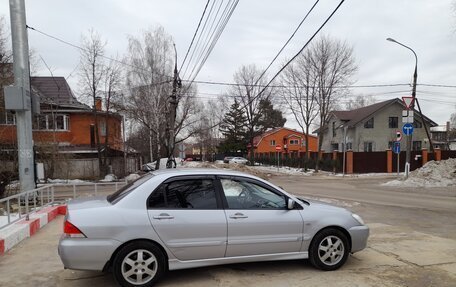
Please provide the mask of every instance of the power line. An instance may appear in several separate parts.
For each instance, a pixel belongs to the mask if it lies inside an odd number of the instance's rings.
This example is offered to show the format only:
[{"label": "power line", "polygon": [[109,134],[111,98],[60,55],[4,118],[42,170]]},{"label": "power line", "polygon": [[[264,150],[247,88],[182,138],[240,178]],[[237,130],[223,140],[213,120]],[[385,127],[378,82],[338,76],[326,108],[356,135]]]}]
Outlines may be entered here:
[{"label": "power line", "polygon": [[[31,30],[53,39],[67,45],[82,51],[89,52],[91,52],[82,47],[69,42],[57,37],[44,32],[33,27],[27,25],[26,27]],[[100,55],[100,57],[116,62],[123,65],[131,67],[137,70],[149,73],[151,73],[151,71],[147,70],[125,62],[108,56]],[[155,83],[154,85],[158,85],[160,84],[172,82],[173,77],[171,76],[161,74],[154,72],[155,73],[161,76],[170,78],[170,80],[168,81],[164,81],[159,83]]]},{"label": "power line", "polygon": [[199,29],[202,21],[206,12],[208,5],[210,1],[211,0],[208,0],[206,4],[203,12],[200,19],[194,34],[192,38],[191,42],[187,50],[186,54],[179,70],[179,74],[186,60],[192,46]]},{"label": "power line", "polygon": [[314,7],[318,4],[319,0],[317,0],[305,16],[301,21],[292,34],[273,59],[270,63],[262,73],[256,81],[255,84],[257,84],[260,80],[266,73],[267,71],[272,65],[281,53],[286,47],[295,35],[300,28],[301,26],[307,18],[309,14],[313,11]]},{"label": "power line", "polygon": [[346,0],[341,0],[341,1],[338,5],[329,16],[317,30],[305,44],[300,50],[300,51],[293,56],[279,71],[275,74],[261,91],[244,105],[242,108],[246,108],[249,105],[263,93],[266,89],[275,79],[289,64],[297,58],[308,45],[315,37],[326,24],[333,16],[340,7],[344,2]]}]

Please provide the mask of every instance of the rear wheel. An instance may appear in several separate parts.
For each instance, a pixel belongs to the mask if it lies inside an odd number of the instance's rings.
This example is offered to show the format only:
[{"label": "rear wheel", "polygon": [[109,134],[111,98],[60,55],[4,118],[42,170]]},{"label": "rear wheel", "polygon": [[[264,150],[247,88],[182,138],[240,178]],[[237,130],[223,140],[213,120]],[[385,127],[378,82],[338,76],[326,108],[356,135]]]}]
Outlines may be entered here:
[{"label": "rear wheel", "polygon": [[137,242],[133,242],[123,247],[115,257],[113,264],[113,273],[116,280],[121,286],[152,286],[163,274],[165,270],[165,257],[159,248],[152,243],[144,241],[139,241]]},{"label": "rear wheel", "polygon": [[317,268],[322,270],[329,271],[335,270],[341,267],[347,260],[350,250],[348,239],[344,233],[339,230],[332,228],[328,228],[318,233],[314,238],[311,244],[309,252],[309,258],[312,265]]}]

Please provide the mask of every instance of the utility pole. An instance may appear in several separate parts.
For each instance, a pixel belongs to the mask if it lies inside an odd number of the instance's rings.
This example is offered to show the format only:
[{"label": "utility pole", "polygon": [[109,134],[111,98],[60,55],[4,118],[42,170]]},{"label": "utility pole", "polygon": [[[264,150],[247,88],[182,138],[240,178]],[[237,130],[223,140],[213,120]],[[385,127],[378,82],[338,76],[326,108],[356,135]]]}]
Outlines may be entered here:
[{"label": "utility pole", "polygon": [[175,63],[173,83],[173,88],[172,93],[169,98],[169,109],[170,107],[169,115],[169,119],[168,123],[169,127],[168,150],[168,158],[166,166],[168,168],[176,168],[176,162],[174,156],[175,140],[174,142],[175,134],[175,126],[176,112],[178,104],[177,93],[177,89],[182,87],[181,81],[179,77],[177,65],[177,52],[175,44],[173,44],[175,52]]},{"label": "utility pole", "polygon": [[5,88],[5,107],[10,110],[14,110],[16,115],[16,122],[18,149],[19,177],[21,191],[31,190],[35,188],[35,177],[33,151],[32,122],[31,100],[30,91],[29,52],[26,24],[25,0],[9,0],[10,7],[11,29],[12,38],[13,54],[14,86]]}]

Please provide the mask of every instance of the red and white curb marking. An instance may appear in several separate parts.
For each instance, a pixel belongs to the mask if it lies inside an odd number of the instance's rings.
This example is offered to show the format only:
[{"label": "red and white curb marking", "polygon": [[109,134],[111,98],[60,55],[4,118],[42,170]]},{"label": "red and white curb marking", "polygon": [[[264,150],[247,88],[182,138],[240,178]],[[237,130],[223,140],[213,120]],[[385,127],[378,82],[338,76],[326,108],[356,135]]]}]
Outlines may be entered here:
[{"label": "red and white curb marking", "polygon": [[37,212],[29,214],[29,220],[22,219],[0,231],[0,256],[7,252],[20,242],[25,239],[34,235],[38,230],[57,217],[57,215],[66,215],[66,205],[60,205],[58,206],[52,206],[44,208]]}]

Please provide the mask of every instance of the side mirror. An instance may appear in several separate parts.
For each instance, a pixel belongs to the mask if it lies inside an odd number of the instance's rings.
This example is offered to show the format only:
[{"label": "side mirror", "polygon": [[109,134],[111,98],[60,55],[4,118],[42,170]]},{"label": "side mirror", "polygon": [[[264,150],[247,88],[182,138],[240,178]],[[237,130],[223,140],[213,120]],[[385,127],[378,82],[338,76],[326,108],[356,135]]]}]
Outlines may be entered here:
[{"label": "side mirror", "polygon": [[290,210],[294,209],[295,203],[295,201],[293,199],[289,198],[288,197],[287,205],[287,209]]}]

